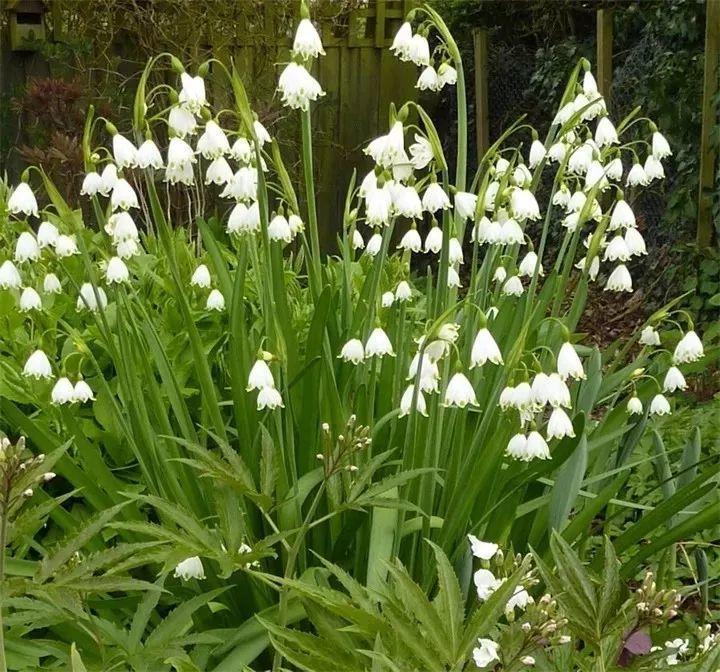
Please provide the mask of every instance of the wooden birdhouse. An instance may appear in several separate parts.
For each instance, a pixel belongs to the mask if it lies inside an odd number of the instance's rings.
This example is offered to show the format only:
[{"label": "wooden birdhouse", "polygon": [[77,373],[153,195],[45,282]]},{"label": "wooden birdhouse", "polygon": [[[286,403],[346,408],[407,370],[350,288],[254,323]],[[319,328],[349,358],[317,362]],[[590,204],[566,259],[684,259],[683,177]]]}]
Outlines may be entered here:
[{"label": "wooden birdhouse", "polygon": [[45,14],[47,9],[44,0],[7,0],[6,7],[9,17],[9,34],[11,51],[37,51],[46,39]]}]

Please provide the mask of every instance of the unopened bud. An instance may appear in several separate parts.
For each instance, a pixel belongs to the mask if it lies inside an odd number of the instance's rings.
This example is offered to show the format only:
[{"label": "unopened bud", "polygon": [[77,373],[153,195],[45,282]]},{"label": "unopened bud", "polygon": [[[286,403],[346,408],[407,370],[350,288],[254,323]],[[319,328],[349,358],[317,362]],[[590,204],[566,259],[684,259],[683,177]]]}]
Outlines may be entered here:
[{"label": "unopened bud", "polygon": [[55,478],[56,474],[53,472],[47,472],[42,477],[45,482],[48,482]]},{"label": "unopened bud", "polygon": [[24,497],[29,498],[33,496],[33,490],[30,488],[28,488],[22,493]]}]

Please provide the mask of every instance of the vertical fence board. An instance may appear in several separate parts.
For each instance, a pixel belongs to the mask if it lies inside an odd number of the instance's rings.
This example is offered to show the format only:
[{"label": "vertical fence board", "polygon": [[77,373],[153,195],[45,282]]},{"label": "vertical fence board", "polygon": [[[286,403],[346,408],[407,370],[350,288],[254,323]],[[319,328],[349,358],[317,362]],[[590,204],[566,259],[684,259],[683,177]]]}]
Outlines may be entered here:
[{"label": "vertical fence board", "polygon": [[718,112],[715,100],[718,89],[718,63],[720,55],[720,0],[707,0],[706,17],[704,83],[702,125],[700,167],[700,178],[698,202],[697,243],[698,247],[707,247],[711,245],[715,231],[712,219],[712,205],[717,157],[717,153],[711,141],[711,134],[717,122]]},{"label": "vertical fence board", "polygon": [[597,79],[599,91],[609,105],[610,99],[612,79],[613,45],[613,9],[602,9],[597,11]]}]

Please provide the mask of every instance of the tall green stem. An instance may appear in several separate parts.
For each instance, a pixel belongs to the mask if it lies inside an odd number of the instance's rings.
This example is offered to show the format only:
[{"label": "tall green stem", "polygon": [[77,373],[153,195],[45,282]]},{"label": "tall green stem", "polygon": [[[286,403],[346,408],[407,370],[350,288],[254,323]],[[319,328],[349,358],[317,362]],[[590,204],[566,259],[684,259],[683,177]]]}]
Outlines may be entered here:
[{"label": "tall green stem", "polygon": [[458,120],[457,133],[457,150],[455,184],[456,188],[460,191],[464,191],[466,183],[467,159],[467,112],[466,91],[464,73],[462,62],[458,56],[456,61],[457,77],[456,89],[457,97],[457,116]]},{"label": "tall green stem", "polygon": [[312,289],[315,296],[319,296],[321,284],[320,250],[313,169],[313,160],[310,111],[306,110],[301,113],[302,131],[303,171],[305,184],[308,219],[308,228],[310,237],[311,257],[308,261],[308,273]]},{"label": "tall green stem", "polygon": [[0,518],[0,672],[7,672],[7,666],[5,653],[3,612],[5,595],[5,562],[6,548],[7,526],[7,517],[8,503],[6,494]]}]

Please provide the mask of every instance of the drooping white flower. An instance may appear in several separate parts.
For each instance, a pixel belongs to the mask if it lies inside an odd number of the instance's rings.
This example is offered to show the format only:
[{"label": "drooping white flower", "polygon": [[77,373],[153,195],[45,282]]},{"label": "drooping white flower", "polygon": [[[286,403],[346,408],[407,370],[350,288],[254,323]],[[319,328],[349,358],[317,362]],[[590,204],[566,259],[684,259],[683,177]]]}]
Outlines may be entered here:
[{"label": "drooping white flower", "polygon": [[409,22],[405,21],[398,30],[394,37],[390,50],[393,53],[402,61],[410,61],[410,48],[413,36],[411,24]]},{"label": "drooping white flower", "polygon": [[85,403],[92,400],[95,400],[94,394],[92,390],[85,380],[80,379],[76,383],[74,387],[74,396],[75,400],[81,403]]},{"label": "drooping white flower", "polygon": [[194,114],[199,114],[203,107],[207,105],[205,84],[204,79],[200,76],[192,76],[185,72],[181,73],[181,90],[179,94],[179,100],[182,105]]},{"label": "drooping white flower", "polygon": [[233,178],[234,172],[225,158],[221,156],[213,160],[206,170],[205,183],[206,185],[213,184],[220,186],[228,184]]},{"label": "drooping white flower", "polygon": [[608,180],[620,181],[622,177],[624,169],[623,166],[622,161],[619,157],[615,157],[608,162],[605,167],[605,175]]},{"label": "drooping white flower", "polygon": [[360,364],[365,358],[365,352],[362,340],[355,338],[349,340],[344,344],[338,357],[339,358],[346,362],[350,362],[356,365]]},{"label": "drooping white flower", "polygon": [[537,254],[532,249],[525,254],[518,267],[518,275],[521,277],[533,277],[537,269],[538,276],[542,277],[544,274],[544,270],[539,261]]},{"label": "drooping white flower", "polygon": [[49,273],[44,277],[43,284],[43,289],[44,293],[49,294],[58,294],[62,292],[62,287],[60,281],[54,273]]},{"label": "drooping white flower", "polygon": [[30,186],[25,182],[21,182],[11,193],[7,203],[8,211],[13,214],[21,214],[39,216],[38,206],[36,198]]},{"label": "drooping white flower", "polygon": [[629,400],[626,407],[628,414],[632,415],[637,414],[643,414],[643,405],[640,399],[634,394]]},{"label": "drooping white flower", "polygon": [[466,192],[457,192],[454,199],[455,205],[455,212],[463,219],[470,219],[474,218],[478,199],[477,195]]},{"label": "drooping white flower", "polygon": [[383,308],[391,307],[395,301],[395,297],[393,291],[387,291],[382,294],[381,299],[381,304]]},{"label": "drooping white flower", "polygon": [[20,234],[16,243],[14,256],[15,262],[20,263],[28,261],[37,261],[40,256],[40,247],[34,235],[29,232],[25,231]]},{"label": "drooping white flower", "polygon": [[620,260],[624,262],[629,260],[631,256],[630,252],[623,236],[621,235],[615,235],[605,249],[603,260],[616,261]]},{"label": "drooping white flower", "polygon": [[42,302],[40,296],[34,288],[30,287],[26,287],[21,294],[19,301],[19,310],[22,312],[29,312],[35,310],[42,310]]},{"label": "drooping white flower", "polygon": [[530,169],[534,169],[545,158],[546,152],[544,144],[536,138],[532,143],[530,148],[528,160]]},{"label": "drooping white flower", "polygon": [[61,377],[56,382],[51,392],[51,403],[54,405],[65,405],[74,403],[76,401],[74,392],[74,388],[70,380],[66,377]]},{"label": "drooping white flower", "polygon": [[417,229],[411,227],[403,236],[397,248],[416,253],[420,252],[422,247],[422,241]]},{"label": "drooping white flower", "polygon": [[479,600],[483,602],[490,598],[495,591],[502,585],[503,581],[495,577],[493,573],[489,570],[484,568],[480,568],[474,573],[473,578]]},{"label": "drooping white flower", "polygon": [[178,138],[183,139],[195,133],[197,129],[197,122],[193,113],[187,108],[181,105],[175,105],[170,111],[168,115],[168,125],[171,130]]},{"label": "drooping white flower", "polygon": [[56,238],[55,248],[55,252],[58,258],[64,258],[78,254],[80,253],[74,235],[69,235],[61,234]]},{"label": "drooping white flower", "polygon": [[643,167],[640,163],[634,163],[627,176],[626,183],[629,186],[645,186],[651,182]]},{"label": "drooping white flower", "polygon": [[642,331],[639,339],[639,343],[643,345],[656,346],[660,345],[661,341],[660,336],[657,330],[649,325],[644,327]]},{"label": "drooping white flower", "polygon": [[304,230],[304,224],[300,216],[294,213],[290,213],[288,217],[288,222],[291,232],[294,238],[298,234]]},{"label": "drooping white flower", "polygon": [[628,228],[625,233],[624,239],[628,250],[631,256],[647,255],[648,254],[645,242],[643,237],[637,229],[633,228]]},{"label": "drooping white flower", "polygon": [[317,80],[302,65],[290,61],[281,74],[278,81],[278,89],[281,93],[283,104],[293,109],[308,110],[310,101],[315,101],[325,94]]},{"label": "drooping white flower", "polygon": [[483,209],[488,212],[494,212],[495,208],[495,204],[499,191],[500,185],[498,181],[491,181],[487,187],[483,199]]},{"label": "drooping white flower", "polygon": [[510,162],[503,157],[498,157],[495,164],[495,178],[499,179],[504,176],[510,167]]},{"label": "drooping white flower", "polygon": [[412,290],[408,282],[403,280],[399,282],[395,290],[394,298],[399,302],[404,302],[410,300],[412,294]]},{"label": "drooping white flower", "polygon": [[593,159],[593,149],[591,145],[585,143],[574,150],[570,156],[568,162],[568,168],[570,171],[579,175],[585,175]]},{"label": "drooping white flower", "polygon": [[366,244],[365,252],[368,256],[373,257],[377,255],[380,251],[382,247],[382,235],[378,233],[374,233],[368,241],[367,246]]},{"label": "drooping white flower", "polygon": [[109,217],[106,225],[105,230],[112,239],[115,244],[128,239],[139,240],[139,233],[136,225],[132,217],[129,213],[123,211],[114,214]]},{"label": "drooping white flower", "polygon": [[211,275],[208,267],[204,264],[199,264],[191,276],[190,284],[195,287],[202,288],[209,288],[211,285]]},{"label": "drooping white flower", "polygon": [[259,120],[255,119],[253,123],[253,129],[259,145],[262,147],[267,143],[271,142],[271,137],[269,133],[263,124]]},{"label": "drooping white flower", "polygon": [[117,132],[112,138],[113,152],[113,157],[118,168],[133,168],[138,166],[138,150],[132,142]]},{"label": "drooping white flower", "polygon": [[533,404],[540,409],[549,402],[551,392],[550,391],[551,384],[549,375],[541,371],[534,376],[531,386],[531,396]]},{"label": "drooping white flower", "polygon": [[110,284],[127,282],[129,279],[129,271],[123,260],[118,257],[112,257],[108,263],[105,274],[106,276],[106,281]]},{"label": "drooping white flower", "polygon": [[555,438],[561,439],[565,437],[574,437],[575,433],[571,420],[567,414],[562,408],[558,407],[553,410],[548,421],[547,430],[547,440]]},{"label": "drooping white flower", "polygon": [[694,330],[689,330],[678,343],[674,351],[673,358],[673,362],[677,364],[695,362],[704,356],[704,350],[702,342]]},{"label": "drooping white flower", "polygon": [[660,179],[664,179],[665,175],[661,161],[651,154],[647,156],[644,166],[645,175],[649,181]]},{"label": "drooping white flower", "polygon": [[516,186],[522,189],[528,187],[532,181],[532,174],[526,165],[520,163],[514,168],[512,179],[512,183]]},{"label": "drooping white flower", "polygon": [[497,544],[480,540],[479,538],[471,534],[467,534],[473,556],[482,560],[491,560],[496,554],[499,549]]},{"label": "drooping white flower", "polygon": [[573,345],[566,341],[561,347],[557,359],[557,367],[559,376],[564,380],[570,377],[576,380],[586,379],[586,376],[581,361]]},{"label": "drooping white flower", "polygon": [[426,37],[420,34],[416,34],[412,36],[408,51],[409,58],[417,67],[430,65],[430,54],[428,41]]},{"label": "drooping white flower", "polygon": [[[100,192],[104,187],[102,177],[95,171],[91,171],[85,175],[81,188],[80,194],[82,195],[93,196]],[[109,193],[109,188],[106,192]]]},{"label": "drooping white flower", "polygon": [[609,231],[614,231],[623,228],[634,228],[636,225],[636,218],[631,208],[625,200],[618,200],[615,204],[613,208],[608,228]]},{"label": "drooping white flower", "polygon": [[531,431],[527,438],[526,453],[527,455],[525,459],[527,461],[534,459],[550,459],[550,454],[548,446],[545,440],[539,432],[535,431]]},{"label": "drooping white flower", "polygon": [[151,139],[146,139],[140,146],[137,151],[137,161],[139,167],[145,169],[149,167],[159,169],[163,167],[163,162],[161,154],[155,142]]},{"label": "drooping white flower", "polygon": [[197,151],[206,159],[211,160],[219,158],[230,151],[230,147],[229,142],[222,128],[213,120],[208,120],[203,133],[198,140],[197,145]]},{"label": "drooping white flower", "polygon": [[478,332],[473,342],[470,367],[471,369],[477,366],[483,366],[487,361],[499,365],[503,365],[503,360],[502,355],[498,346],[490,331],[486,327],[482,327]]},{"label": "drooping white flower", "polygon": [[651,402],[650,409],[650,414],[660,416],[665,415],[669,415],[671,412],[670,405],[666,397],[662,394],[656,394],[653,398]]},{"label": "drooping white flower", "polygon": [[599,147],[603,147],[619,143],[618,135],[614,125],[608,117],[606,116],[600,118],[596,127],[595,136],[595,142]]},{"label": "drooping white flower", "polygon": [[591,100],[596,97],[599,93],[596,81],[592,74],[589,70],[584,73],[582,86],[583,88],[583,92],[588,99]]},{"label": "drooping white flower", "polygon": [[206,301],[206,310],[213,311],[222,312],[225,308],[225,300],[223,294],[217,289],[213,289],[209,294]]},{"label": "drooping white flower", "polygon": [[448,242],[448,258],[450,264],[456,264],[460,265],[464,263],[464,258],[463,253],[462,246],[460,242],[456,237],[452,237]]},{"label": "drooping white flower", "polygon": [[521,296],[524,292],[524,288],[521,280],[518,275],[513,275],[505,281],[501,290],[503,295],[510,296]]},{"label": "drooping white flower", "polygon": [[468,405],[474,406],[478,406],[476,395],[471,383],[463,373],[457,372],[451,378],[446,389],[444,400],[444,405],[448,407],[455,407],[464,408]]},{"label": "drooping white flower", "polygon": [[263,359],[257,359],[249,373],[246,391],[259,390],[265,388],[274,388],[275,385],[271,370],[267,364]]},{"label": "drooping white flower", "polygon": [[660,132],[656,131],[652,135],[652,153],[654,157],[660,160],[672,155],[672,151],[669,144],[663,135]]},{"label": "drooping white flower", "polygon": [[434,157],[434,154],[432,146],[428,139],[416,133],[414,137],[415,141],[409,148],[412,166],[417,170],[421,170],[427,167]]},{"label": "drooping white flower", "polygon": [[37,233],[37,243],[40,249],[43,249],[47,247],[53,247],[56,243],[59,233],[57,227],[48,221],[44,221],[39,225]]},{"label": "drooping white flower", "polygon": [[567,408],[571,408],[571,398],[569,389],[566,383],[558,373],[551,373],[547,378],[547,403],[554,408],[562,406]]},{"label": "drooping white flower", "polygon": [[431,65],[426,65],[420,75],[414,88],[421,90],[439,91],[442,87],[438,74],[434,67]]},{"label": "drooping white flower", "polygon": [[297,28],[293,44],[293,53],[305,59],[317,57],[325,54],[319,33],[309,18],[303,18],[300,22]]},{"label": "drooping white flower", "polygon": [[687,389],[687,383],[681,371],[675,366],[671,366],[668,370],[664,379],[663,386],[663,392],[674,392],[679,389],[683,390]]},{"label": "drooping white flower", "polygon": [[548,153],[548,157],[550,161],[559,163],[563,161],[570,147],[565,143],[560,141],[555,143],[549,148]]},{"label": "drooping white flower", "polygon": [[52,368],[49,360],[46,354],[42,350],[37,349],[30,355],[25,364],[23,370],[23,376],[36,379],[50,379],[52,376]]},{"label": "drooping white flower", "polygon": [[[590,263],[590,267],[588,271],[588,276],[591,281],[595,281],[599,272],[600,264],[599,256],[595,255]],[[584,270],[586,262],[586,257],[584,257],[575,264],[575,268],[582,270]]]},{"label": "drooping white flower", "polygon": [[194,174],[193,165],[197,160],[191,146],[179,137],[172,137],[170,141],[167,154],[167,161],[164,180],[173,184],[184,184],[189,186],[194,184]]},{"label": "drooping white flower", "polygon": [[101,183],[98,191],[104,196],[108,196],[112,190],[118,178],[117,173],[117,168],[112,162],[106,165],[101,174]]},{"label": "drooping white flower", "polygon": [[276,214],[272,219],[268,225],[268,236],[271,241],[281,241],[287,243],[291,242],[293,238],[293,234],[288,221],[284,215],[280,214]]},{"label": "drooping white flower", "polygon": [[618,292],[622,291],[631,292],[633,291],[632,284],[632,278],[627,268],[624,264],[619,264],[612,272],[608,278],[604,289],[610,291],[614,291]]},{"label": "drooping white flower", "polygon": [[422,218],[422,213],[423,209],[421,200],[415,188],[410,186],[406,186],[401,189],[397,202],[395,206],[398,213],[406,218],[417,219]]},{"label": "drooping white flower", "polygon": [[360,232],[356,229],[354,229],[353,232],[351,244],[354,250],[361,249],[365,248],[365,243]]},{"label": "drooping white flower", "polygon": [[238,201],[256,201],[257,195],[258,174],[256,168],[252,166],[243,166],[238,170],[230,181],[226,185],[224,189],[221,193],[221,197],[230,197],[234,198]]},{"label": "drooping white flower", "polygon": [[[411,384],[405,390],[400,401],[400,412],[399,417],[404,417],[410,414],[413,409],[412,404],[415,397],[415,386]],[[418,390],[416,400],[415,410],[423,416],[427,417],[427,412],[426,401],[424,396],[422,390]]]},{"label": "drooping white flower", "polygon": [[381,327],[376,327],[371,333],[365,345],[365,355],[366,359],[373,357],[381,358],[386,355],[395,356],[392,345],[385,331]]},{"label": "drooping white flower", "polygon": [[495,661],[499,661],[499,646],[494,640],[483,638],[478,638],[478,646],[473,649],[473,660],[478,668],[483,668],[488,666]]},{"label": "drooping white flower", "polygon": [[176,565],[174,572],[174,577],[187,581],[191,579],[205,579],[205,574],[201,559],[197,556],[193,556],[185,559]]},{"label": "drooping white flower", "polygon": [[450,288],[458,288],[462,287],[460,277],[458,271],[456,267],[452,265],[448,267],[447,276],[447,286]]},{"label": "drooping white flower", "polygon": [[442,62],[438,69],[438,74],[440,89],[446,85],[455,85],[457,82],[457,71],[449,62]]},{"label": "drooping white flower", "polygon": [[77,311],[87,309],[94,312],[100,309],[105,309],[107,305],[107,296],[102,287],[96,287],[95,289],[91,283],[83,283],[80,289],[79,295],[76,304]]},{"label": "drooping white flower", "polygon": [[138,199],[134,189],[125,179],[122,178],[117,180],[111,194],[111,207],[113,211],[120,209],[128,211],[131,208],[139,208]]},{"label": "drooping white flower", "polygon": [[537,220],[541,217],[537,201],[533,193],[527,189],[516,188],[512,190],[510,200],[510,206],[516,218],[520,220],[528,219],[533,220]]},{"label": "drooping white flower", "polygon": [[442,229],[438,226],[433,226],[428,233],[425,241],[424,250],[426,253],[431,252],[435,254],[438,254],[442,248]]},{"label": "drooping white flower", "polygon": [[422,198],[422,203],[423,207],[427,212],[434,213],[441,209],[444,210],[450,208],[451,206],[449,198],[442,188],[441,185],[436,182],[431,182],[425,191]]},{"label": "drooping white flower", "polygon": [[389,224],[392,202],[390,191],[385,189],[376,189],[368,194],[366,198],[366,220],[369,226],[385,226]]},{"label": "drooping white flower", "polygon": [[247,138],[243,137],[238,137],[233,144],[229,152],[229,156],[233,159],[243,164],[247,164],[251,162],[254,152]]},{"label": "drooping white flower", "polygon": [[593,160],[588,167],[586,174],[584,187],[585,191],[588,191],[594,187],[597,186],[600,191],[605,191],[609,186],[609,182],[605,174],[605,169],[599,161]]}]

